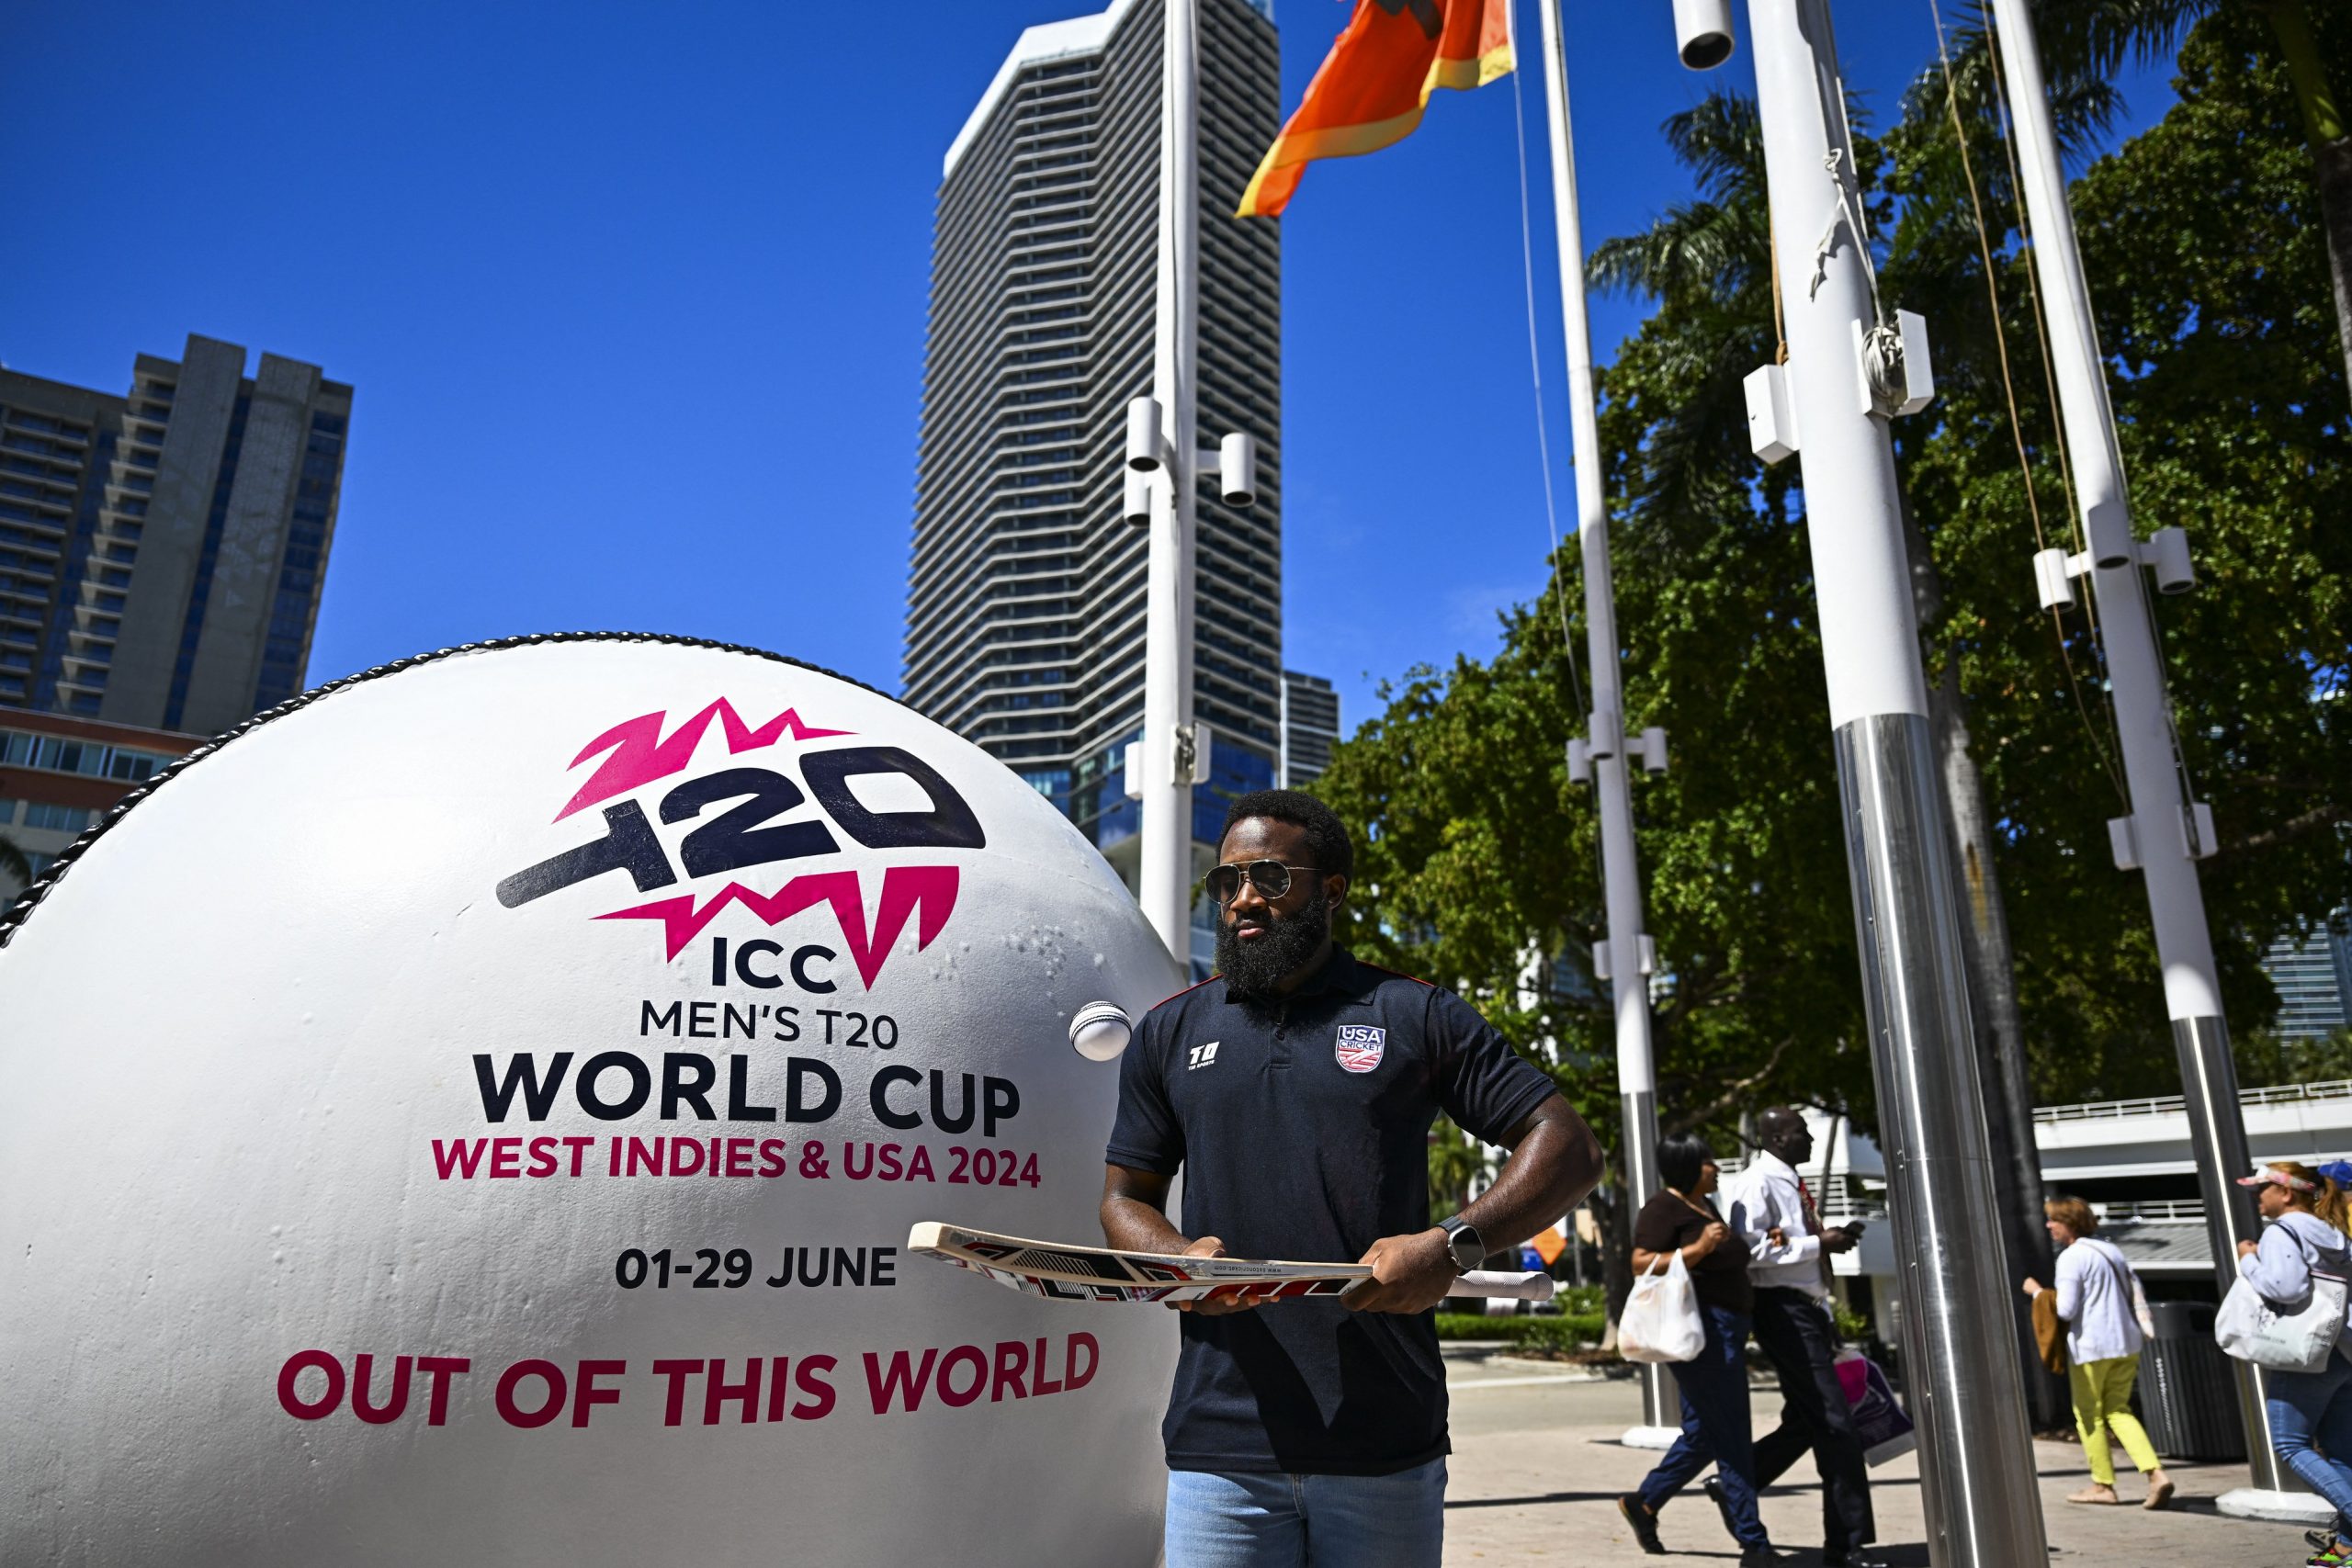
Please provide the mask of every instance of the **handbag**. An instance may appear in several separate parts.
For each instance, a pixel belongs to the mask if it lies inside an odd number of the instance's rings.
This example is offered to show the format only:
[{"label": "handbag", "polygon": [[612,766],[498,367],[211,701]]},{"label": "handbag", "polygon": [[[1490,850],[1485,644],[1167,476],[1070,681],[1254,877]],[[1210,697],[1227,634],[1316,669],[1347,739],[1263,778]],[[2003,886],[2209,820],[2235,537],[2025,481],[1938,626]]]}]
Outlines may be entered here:
[{"label": "handbag", "polygon": [[2296,1310],[2283,1312],[2263,1297],[2249,1280],[2240,1276],[2227,1293],[2215,1318],[2214,1334],[2221,1349],[2234,1358],[2279,1371],[2312,1373],[2324,1370],[2346,1325],[2347,1280],[2312,1269],[2310,1297]]},{"label": "handbag", "polygon": [[1853,1430],[1863,1448],[1867,1465],[1874,1467],[1913,1450],[1917,1441],[1914,1423],[1896,1400],[1882,1368],[1859,1350],[1847,1349],[1838,1352],[1834,1366],[1850,1410]]},{"label": "handbag", "polygon": [[1619,1319],[1618,1349],[1624,1359],[1647,1363],[1690,1362],[1698,1357],[1704,1346],[1704,1330],[1689,1271],[1679,1248],[1669,1252],[1660,1266],[1637,1278]]},{"label": "handbag", "polygon": [[2031,1299],[2030,1313],[2037,1349],[2042,1365],[2052,1374],[2064,1375],[2068,1368],[2065,1322],[2057,1315],[2055,1308],[2056,1292],[2054,1288],[2045,1288]]}]

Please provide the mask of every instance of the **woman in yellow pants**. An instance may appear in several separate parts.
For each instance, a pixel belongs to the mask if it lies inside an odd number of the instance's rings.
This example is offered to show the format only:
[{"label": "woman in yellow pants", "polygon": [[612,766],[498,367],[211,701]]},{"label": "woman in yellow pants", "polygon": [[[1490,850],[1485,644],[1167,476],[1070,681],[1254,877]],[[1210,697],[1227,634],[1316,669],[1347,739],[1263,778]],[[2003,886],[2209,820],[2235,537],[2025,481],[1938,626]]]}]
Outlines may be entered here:
[{"label": "woman in yellow pants", "polygon": [[[2109,1437],[2120,1441],[2134,1465],[2148,1480],[2144,1506],[2154,1510],[2167,1506],[2176,1490],[2143,1426],[2129,1408],[2143,1337],[2137,1320],[2135,1279],[2120,1248],[2096,1238],[2097,1218],[2086,1202],[2072,1197],[2053,1199],[2045,1204],[2046,1225],[2058,1254],[2055,1279],[2057,1315],[2067,1324],[2068,1376],[2076,1419],[2092,1484],[2068,1497],[2070,1503],[2111,1506],[2118,1503]],[[2038,1295],[2045,1287],[2030,1278],[2023,1283],[2028,1296]]]}]

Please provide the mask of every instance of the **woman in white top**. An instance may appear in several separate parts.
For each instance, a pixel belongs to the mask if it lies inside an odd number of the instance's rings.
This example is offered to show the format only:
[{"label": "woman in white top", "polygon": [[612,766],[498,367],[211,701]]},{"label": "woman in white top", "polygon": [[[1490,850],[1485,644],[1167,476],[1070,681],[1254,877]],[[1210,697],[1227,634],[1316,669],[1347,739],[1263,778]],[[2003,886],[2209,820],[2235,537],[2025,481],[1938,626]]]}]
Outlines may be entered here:
[{"label": "woman in white top", "polygon": [[[2282,1310],[2299,1310],[2312,1295],[2314,1272],[2340,1275],[2352,1271],[2352,1245],[2347,1245],[2347,1229],[2352,1227],[2352,1207],[2338,1182],[2302,1163],[2281,1160],[2267,1164],[2239,1184],[2257,1188],[2257,1206],[2266,1224],[2259,1240],[2239,1242],[2239,1272],[2268,1303]],[[2341,1564],[2346,1518],[2352,1518],[2352,1364],[2341,1344],[2322,1371],[2310,1373],[2273,1369],[2267,1374],[2267,1410],[2275,1450],[2295,1472],[2337,1509],[2335,1545],[2309,1559],[2312,1563]]]},{"label": "woman in white top", "polygon": [[[2137,1316],[2138,1288],[2133,1271],[2119,1247],[2095,1236],[2098,1223],[2087,1202],[2067,1196],[2045,1202],[2046,1226],[2057,1253],[2055,1274],[2056,1314],[2066,1325],[2067,1378],[2092,1484],[2066,1498],[2071,1504],[2118,1505],[2109,1437],[2119,1439],[2148,1483],[2143,1507],[2164,1508],[2176,1492],[2146,1432],[2129,1406],[2143,1338]],[[2028,1296],[2039,1295],[2045,1287],[2030,1278],[2023,1284]]]}]

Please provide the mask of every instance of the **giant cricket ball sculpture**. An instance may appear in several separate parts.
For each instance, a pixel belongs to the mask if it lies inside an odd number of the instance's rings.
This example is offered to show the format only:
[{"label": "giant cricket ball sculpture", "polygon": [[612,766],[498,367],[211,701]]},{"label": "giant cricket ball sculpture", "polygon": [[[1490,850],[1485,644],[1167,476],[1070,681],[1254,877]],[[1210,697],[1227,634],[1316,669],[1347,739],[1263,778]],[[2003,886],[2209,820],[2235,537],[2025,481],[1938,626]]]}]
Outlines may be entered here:
[{"label": "giant cricket ball sculpture", "polygon": [[1159,1546],[1158,1421],[1175,1347],[1164,1313],[1038,1303],[904,1256],[910,1224],[927,1217],[1077,1241],[1091,1236],[1116,1071],[1070,1050],[1072,1015],[1102,1000],[1136,1013],[1178,984],[1177,969],[1108,867],[1049,802],[975,747],[869,689],[775,657],[675,639],[582,635],[430,655],[315,691],[174,767],[80,840],[0,929],[0,1562],[89,1564],[1151,1562]]}]

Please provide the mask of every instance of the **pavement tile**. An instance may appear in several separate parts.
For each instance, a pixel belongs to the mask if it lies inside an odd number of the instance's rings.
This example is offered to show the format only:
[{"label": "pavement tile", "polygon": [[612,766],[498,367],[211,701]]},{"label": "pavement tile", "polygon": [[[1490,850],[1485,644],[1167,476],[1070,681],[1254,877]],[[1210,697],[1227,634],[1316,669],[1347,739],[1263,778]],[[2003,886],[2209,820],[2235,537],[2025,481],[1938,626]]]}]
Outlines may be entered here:
[{"label": "pavement tile", "polygon": [[[1446,1564],[1570,1563],[1582,1567],[1674,1562],[1736,1563],[1736,1551],[1704,1495],[1694,1486],[1661,1515],[1661,1532],[1671,1556],[1655,1560],[1641,1553],[1613,1505],[1616,1495],[1632,1489],[1659,1457],[1655,1451],[1627,1449],[1618,1439],[1639,1415],[1638,1393],[1627,1382],[1528,1381],[1520,1366],[1498,1377],[1487,1362],[1452,1363],[1453,1446],[1447,1506]],[[2294,1568],[2307,1553],[2299,1527],[2229,1518],[2215,1512],[2211,1499],[2247,1480],[2243,1465],[2169,1465],[2180,1492],[2171,1510],[2153,1514],[2136,1506],[2140,1484],[2129,1474],[2120,1483],[2127,1506],[2090,1507],[2063,1502],[2088,1479],[2080,1449],[2069,1442],[2037,1442],[2040,1498],[2054,1562],[2183,1568]],[[1880,1528],[1879,1551],[1894,1568],[1926,1568],[1929,1562],[1916,1459],[1906,1456],[1872,1472],[1872,1495]],[[1764,1496],[1765,1523],[1795,1568],[1819,1563],[1819,1487],[1807,1483],[1777,1485]],[[1756,1401],[1758,1432],[1777,1422],[1778,1398],[1767,1392]]]}]

